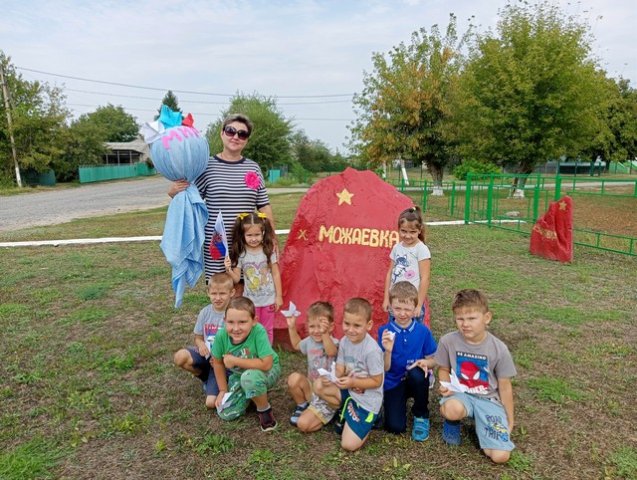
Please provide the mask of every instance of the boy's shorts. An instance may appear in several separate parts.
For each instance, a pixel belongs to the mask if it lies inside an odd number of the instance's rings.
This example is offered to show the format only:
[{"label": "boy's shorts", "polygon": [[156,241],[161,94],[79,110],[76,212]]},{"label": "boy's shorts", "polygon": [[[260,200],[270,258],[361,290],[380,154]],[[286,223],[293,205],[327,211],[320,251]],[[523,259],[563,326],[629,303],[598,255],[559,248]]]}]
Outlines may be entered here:
[{"label": "boy's shorts", "polygon": [[358,405],[356,401],[350,396],[349,390],[345,389],[341,389],[341,399],[340,420],[345,422],[356,435],[362,440],[369,434],[376,421],[378,414],[375,414]]},{"label": "boy's shorts", "polygon": [[308,410],[312,412],[323,424],[323,425],[327,425],[333,418],[337,410],[329,406],[327,402],[319,397],[313,392]]},{"label": "boy's shorts", "polygon": [[269,371],[264,372],[260,370],[252,369],[246,370],[241,373],[230,373],[228,378],[228,391],[231,395],[221,411],[217,410],[220,418],[224,420],[233,420],[244,414],[252,398],[259,396],[266,393],[275,386],[280,374],[280,365],[276,362]]},{"label": "boy's shorts", "polygon": [[200,355],[196,347],[187,347],[193,362],[193,367],[201,371],[198,377],[204,384],[204,391],[207,396],[219,394],[219,390],[214,373],[209,361],[210,357],[207,358]]},{"label": "boy's shorts", "polygon": [[481,398],[477,396],[464,393],[455,393],[449,396],[441,398],[440,405],[451,399],[459,400],[465,408],[468,417],[473,418],[475,422],[476,432],[480,444],[480,448],[507,451],[513,450],[515,446],[510,437],[507,418],[503,405],[494,399]]}]

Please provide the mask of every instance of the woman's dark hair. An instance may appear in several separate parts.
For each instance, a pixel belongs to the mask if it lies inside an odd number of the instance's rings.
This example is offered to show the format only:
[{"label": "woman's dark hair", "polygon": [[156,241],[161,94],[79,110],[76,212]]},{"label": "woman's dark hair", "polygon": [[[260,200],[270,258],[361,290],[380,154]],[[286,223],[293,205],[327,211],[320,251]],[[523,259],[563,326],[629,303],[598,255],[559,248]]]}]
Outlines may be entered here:
[{"label": "woman's dark hair", "polygon": [[418,237],[424,244],[425,240],[424,223],[421,210],[418,206],[414,206],[408,208],[401,212],[398,218],[398,227],[399,229],[403,222],[416,222],[419,229],[419,233]]},{"label": "woman's dark hair", "polygon": [[248,213],[240,213],[236,218],[232,234],[233,241],[230,250],[230,255],[231,263],[234,268],[237,265],[240,255],[244,253],[246,249],[245,237],[244,233],[248,227],[255,225],[260,226],[263,234],[262,244],[264,253],[267,259],[268,265],[270,265],[270,258],[274,250],[274,242],[275,234],[270,222],[266,215],[260,212],[250,212]]},{"label": "woman's dark hair", "polygon": [[236,122],[242,123],[246,126],[249,136],[252,132],[253,128],[253,124],[249,118],[245,115],[241,114],[231,114],[226,116],[222,123],[221,130],[224,130],[226,126],[227,126],[231,123]]}]

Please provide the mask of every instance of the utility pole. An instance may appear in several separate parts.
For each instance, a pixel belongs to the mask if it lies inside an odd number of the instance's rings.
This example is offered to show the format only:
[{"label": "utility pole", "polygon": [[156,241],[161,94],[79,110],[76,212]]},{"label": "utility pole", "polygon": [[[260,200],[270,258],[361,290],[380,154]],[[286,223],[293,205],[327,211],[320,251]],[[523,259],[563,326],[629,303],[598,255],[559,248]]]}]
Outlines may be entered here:
[{"label": "utility pole", "polygon": [[15,142],[13,134],[11,114],[9,102],[9,96],[7,85],[5,81],[4,71],[4,67],[0,62],[0,82],[2,89],[6,113],[8,129],[14,164],[15,168],[16,180],[19,187],[22,188],[22,184],[20,172],[15,145]]}]

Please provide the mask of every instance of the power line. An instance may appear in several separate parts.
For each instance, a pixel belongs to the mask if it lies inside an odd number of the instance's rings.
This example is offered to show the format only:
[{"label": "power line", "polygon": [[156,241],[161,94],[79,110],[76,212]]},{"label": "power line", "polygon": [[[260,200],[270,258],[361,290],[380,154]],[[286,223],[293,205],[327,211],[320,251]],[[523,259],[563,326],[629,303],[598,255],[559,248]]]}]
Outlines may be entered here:
[{"label": "power line", "polygon": [[[157,97],[146,97],[107,92],[91,91],[87,90],[75,89],[65,87],[63,90],[73,92],[109,96],[145,100],[158,101]],[[343,103],[351,103],[351,100],[326,100],[328,101],[312,102],[277,102],[277,105],[317,105]],[[183,103],[193,103],[211,105],[228,105],[228,102],[213,102],[181,98],[179,101]]]},{"label": "power line", "polygon": [[[165,92],[171,90],[176,93],[184,93],[188,94],[212,96],[232,97],[236,94],[202,92],[152,87],[129,84],[84,78],[81,77],[59,74],[33,69],[23,67],[15,66],[17,70],[25,71],[58,77],[82,81],[101,84],[148,90]],[[277,98],[288,98],[292,99],[296,98],[300,99],[307,98],[321,98],[344,97],[352,97],[354,93],[346,93],[342,94],[332,94],[310,95],[273,95]]]},{"label": "power line", "polygon": [[[293,117],[289,118],[294,121],[353,121],[353,119],[343,118],[317,118]],[[194,112],[188,112],[196,116],[201,116],[216,117],[219,115],[214,113]],[[145,112],[157,112],[157,109],[131,108],[127,107],[126,110]],[[72,107],[78,107],[95,108],[94,105],[80,104],[67,104],[67,106]]]}]

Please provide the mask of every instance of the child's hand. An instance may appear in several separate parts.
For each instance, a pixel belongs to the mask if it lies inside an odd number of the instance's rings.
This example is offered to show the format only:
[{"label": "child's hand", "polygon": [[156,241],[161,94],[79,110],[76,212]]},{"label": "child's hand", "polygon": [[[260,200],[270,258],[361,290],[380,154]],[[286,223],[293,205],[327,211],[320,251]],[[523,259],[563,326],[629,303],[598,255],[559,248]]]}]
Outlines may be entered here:
[{"label": "child's hand", "polygon": [[279,295],[277,295],[275,301],[275,311],[279,311],[279,310],[283,304],[283,300],[281,296]]},{"label": "child's hand", "polygon": [[395,338],[394,334],[390,331],[388,329],[383,332],[382,339],[382,345],[385,350],[385,351],[392,352],[394,344]]},{"label": "child's hand", "polygon": [[288,326],[288,328],[295,328],[296,321],[296,317],[292,316],[288,317],[286,317],[286,321]]},{"label": "child's hand", "polygon": [[228,256],[226,256],[224,260],[224,264],[226,271],[226,272],[230,272],[232,270],[232,266],[230,257]]},{"label": "child's hand", "polygon": [[388,312],[390,304],[389,300],[388,298],[384,298],[382,305],[382,310],[386,312]]},{"label": "child's hand", "polygon": [[329,327],[330,325],[327,319],[325,318],[321,318],[319,322],[320,327],[320,331],[321,335],[329,334]]},{"label": "child's hand", "polygon": [[200,345],[198,348],[198,352],[202,357],[206,358],[210,355],[210,351],[207,346],[208,345]]},{"label": "child's hand", "polygon": [[227,391],[221,389],[217,395],[215,402],[215,406],[217,409],[220,408],[223,402],[223,399]]},{"label": "child's hand", "polygon": [[341,389],[349,389],[353,388],[355,377],[351,374],[346,376],[338,378],[336,382],[336,385]]},{"label": "child's hand", "polygon": [[230,369],[236,366],[236,360],[239,358],[231,354],[225,354],[223,357],[223,362],[225,367],[229,369]]},{"label": "child's hand", "polygon": [[421,315],[422,309],[422,303],[418,303],[415,308],[414,310],[413,317],[418,317]]},{"label": "child's hand", "polygon": [[450,396],[453,392],[447,388],[441,385],[440,384],[439,391],[440,395],[444,397]]},{"label": "child's hand", "polygon": [[407,366],[407,370],[410,370],[417,367],[421,368],[424,372],[425,375],[427,375],[429,370],[427,366],[426,361],[425,359],[420,359]]}]

